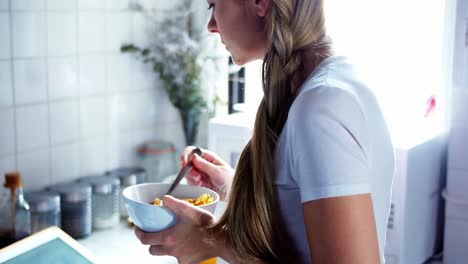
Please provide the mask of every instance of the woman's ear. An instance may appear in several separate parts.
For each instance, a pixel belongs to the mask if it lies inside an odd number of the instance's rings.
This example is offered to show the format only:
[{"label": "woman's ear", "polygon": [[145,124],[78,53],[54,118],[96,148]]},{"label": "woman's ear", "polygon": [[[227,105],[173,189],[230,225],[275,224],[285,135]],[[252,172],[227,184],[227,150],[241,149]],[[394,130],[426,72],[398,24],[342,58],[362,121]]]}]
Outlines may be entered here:
[{"label": "woman's ear", "polygon": [[273,0],[250,0],[251,4],[253,4],[254,9],[257,15],[261,17],[265,17],[267,15],[271,5],[271,1]]}]

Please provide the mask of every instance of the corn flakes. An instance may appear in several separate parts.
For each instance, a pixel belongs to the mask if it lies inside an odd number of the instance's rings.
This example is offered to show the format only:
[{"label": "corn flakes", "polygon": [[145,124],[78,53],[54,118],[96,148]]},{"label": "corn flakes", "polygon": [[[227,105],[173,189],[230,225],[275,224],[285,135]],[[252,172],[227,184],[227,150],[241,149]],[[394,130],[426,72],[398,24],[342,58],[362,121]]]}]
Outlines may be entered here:
[{"label": "corn flakes", "polygon": [[[214,197],[206,193],[204,195],[203,193],[200,197],[196,198],[180,199],[192,204],[196,206],[205,205],[214,202]],[[161,206],[163,205],[163,201],[159,198],[155,198],[151,204],[157,206]]]}]

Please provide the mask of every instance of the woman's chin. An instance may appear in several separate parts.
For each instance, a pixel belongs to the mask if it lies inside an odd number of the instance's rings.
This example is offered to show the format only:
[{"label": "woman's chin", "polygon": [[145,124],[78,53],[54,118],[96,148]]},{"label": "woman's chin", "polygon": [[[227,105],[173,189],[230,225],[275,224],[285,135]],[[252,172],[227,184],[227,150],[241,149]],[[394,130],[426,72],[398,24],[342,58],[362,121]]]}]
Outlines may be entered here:
[{"label": "woman's chin", "polygon": [[238,57],[231,53],[232,59],[235,65],[236,64],[237,66],[241,66],[241,67],[250,62],[254,60],[252,59],[240,57]]}]

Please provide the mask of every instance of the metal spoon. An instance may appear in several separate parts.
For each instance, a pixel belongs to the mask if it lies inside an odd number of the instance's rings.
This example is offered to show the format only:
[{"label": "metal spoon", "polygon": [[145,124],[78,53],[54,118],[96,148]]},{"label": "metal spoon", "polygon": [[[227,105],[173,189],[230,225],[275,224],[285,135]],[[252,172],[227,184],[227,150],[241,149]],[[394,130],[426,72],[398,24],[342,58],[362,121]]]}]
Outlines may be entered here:
[{"label": "metal spoon", "polygon": [[193,167],[192,161],[192,157],[193,155],[197,155],[202,156],[202,151],[198,147],[193,150],[192,151],[189,155],[187,164],[181,169],[171,186],[167,192],[166,195],[169,195],[178,185],[182,179],[183,178],[188,174]]}]

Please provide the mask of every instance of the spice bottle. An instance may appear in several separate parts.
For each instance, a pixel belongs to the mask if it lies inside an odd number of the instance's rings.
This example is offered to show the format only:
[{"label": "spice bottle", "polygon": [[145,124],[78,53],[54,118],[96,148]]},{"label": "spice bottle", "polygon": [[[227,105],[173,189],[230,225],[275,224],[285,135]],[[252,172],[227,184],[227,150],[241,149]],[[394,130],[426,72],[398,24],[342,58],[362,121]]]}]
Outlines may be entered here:
[{"label": "spice bottle", "polygon": [[7,202],[3,204],[4,208],[1,208],[0,221],[0,249],[31,234],[30,225],[30,206],[24,198],[23,187],[20,173],[14,173],[9,173],[5,174],[5,180],[4,187],[9,190],[8,197],[6,198]]}]

